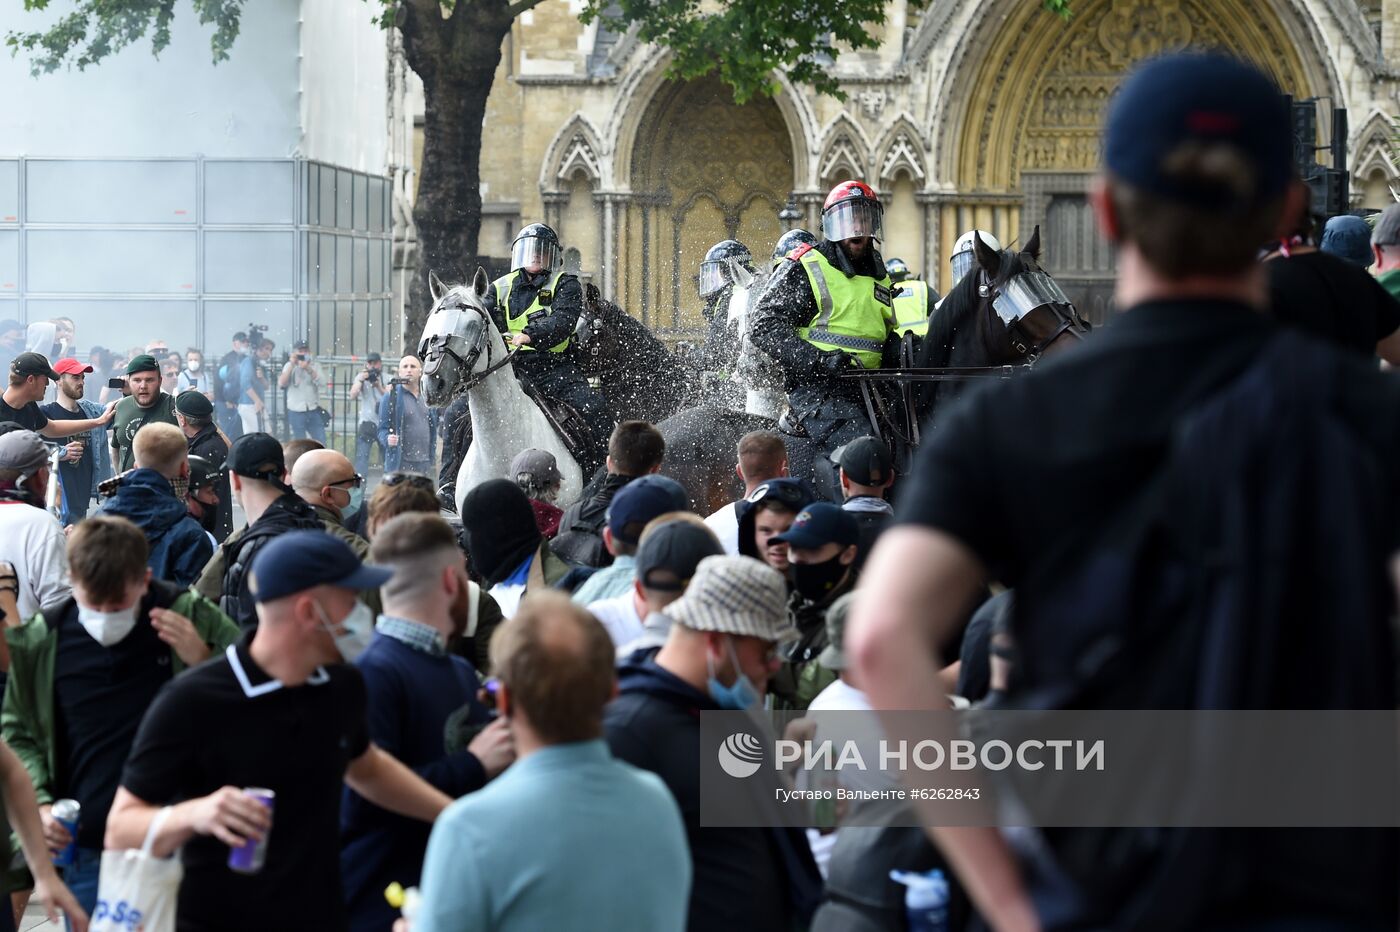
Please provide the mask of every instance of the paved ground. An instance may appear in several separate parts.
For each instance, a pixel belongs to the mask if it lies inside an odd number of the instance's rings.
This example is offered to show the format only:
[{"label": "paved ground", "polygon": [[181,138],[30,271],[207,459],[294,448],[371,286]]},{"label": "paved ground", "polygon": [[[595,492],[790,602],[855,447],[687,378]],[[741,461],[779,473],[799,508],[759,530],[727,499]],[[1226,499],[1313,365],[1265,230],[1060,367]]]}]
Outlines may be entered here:
[{"label": "paved ground", "polygon": [[29,905],[21,922],[19,932],[29,932],[33,930],[37,932],[61,932],[64,928],[63,923],[53,924],[48,922],[42,907]]}]

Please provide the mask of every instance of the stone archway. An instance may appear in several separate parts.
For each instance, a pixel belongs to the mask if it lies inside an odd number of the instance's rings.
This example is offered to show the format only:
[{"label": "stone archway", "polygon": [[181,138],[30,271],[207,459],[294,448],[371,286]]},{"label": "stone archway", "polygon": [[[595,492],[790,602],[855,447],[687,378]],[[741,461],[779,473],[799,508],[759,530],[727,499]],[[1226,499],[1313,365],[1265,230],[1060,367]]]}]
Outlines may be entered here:
[{"label": "stone archway", "polygon": [[1023,243],[1035,225],[1041,224],[1046,263],[1089,319],[1099,322],[1106,311],[1113,276],[1112,253],[1099,238],[1084,195],[1100,163],[1101,123],[1109,101],[1124,74],[1136,63],[1162,53],[1188,47],[1226,49],[1258,65],[1286,92],[1300,98],[1334,94],[1329,78],[1315,67],[1319,54],[1304,55],[1298,45],[1301,26],[1273,0],[1083,0],[1067,25],[1023,3],[998,23],[995,35],[950,85],[964,104],[952,117],[951,180],[958,193],[942,198],[939,253],[945,256],[962,229],[988,221],[997,235],[1019,236]]},{"label": "stone archway", "polygon": [[688,82],[667,82],[661,85],[641,118],[630,164],[631,194],[625,221],[628,309],[653,329],[674,336],[699,336],[704,326],[694,284],[704,252],[719,239],[737,238],[757,255],[765,258],[781,231],[777,215],[789,197],[794,178],[792,138],[781,110],[772,99],[761,98],[739,106],[728,87],[714,77]]}]

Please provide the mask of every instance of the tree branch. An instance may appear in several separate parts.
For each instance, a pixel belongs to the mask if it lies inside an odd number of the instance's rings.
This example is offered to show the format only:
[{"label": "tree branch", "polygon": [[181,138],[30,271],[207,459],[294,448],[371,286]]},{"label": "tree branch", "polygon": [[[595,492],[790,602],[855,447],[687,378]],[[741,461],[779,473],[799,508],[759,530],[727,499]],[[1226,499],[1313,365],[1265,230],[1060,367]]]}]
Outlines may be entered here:
[{"label": "tree branch", "polygon": [[543,0],[515,0],[515,2],[510,3],[506,11],[509,17],[513,20],[521,14],[540,4]]}]

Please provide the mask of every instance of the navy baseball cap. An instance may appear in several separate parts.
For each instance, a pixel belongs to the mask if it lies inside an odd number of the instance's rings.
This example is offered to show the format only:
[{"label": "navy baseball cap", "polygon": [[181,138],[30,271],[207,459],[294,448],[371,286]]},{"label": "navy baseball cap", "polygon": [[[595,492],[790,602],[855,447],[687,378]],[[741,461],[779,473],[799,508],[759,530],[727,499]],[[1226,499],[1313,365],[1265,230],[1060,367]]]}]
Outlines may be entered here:
[{"label": "navy baseball cap", "polygon": [[1373,262],[1373,256],[1371,248],[1372,232],[1370,225],[1362,218],[1348,215],[1330,217],[1326,222],[1319,247],[1321,251],[1329,253],[1361,268],[1369,268]]},{"label": "navy baseball cap", "polygon": [[249,588],[258,603],[265,603],[321,585],[326,585],[353,590],[377,589],[389,580],[393,574],[391,570],[363,564],[346,543],[324,531],[298,530],[278,536],[260,550],[255,556],[250,571]]},{"label": "navy baseball cap", "polygon": [[[1288,102],[1271,79],[1250,64],[1219,53],[1186,53],[1162,56],[1144,64],[1127,78],[1111,103],[1104,130],[1104,161],[1112,176],[1136,188],[1167,198],[1200,207],[1250,208],[1282,194],[1293,175],[1293,139]],[[1173,177],[1167,162],[1183,145],[1192,142],[1230,144],[1253,166],[1254,190],[1246,195],[1211,185],[1194,184],[1189,178]]]},{"label": "navy baseball cap", "polygon": [[808,506],[797,515],[789,529],[772,539],[786,542],[791,546],[806,550],[818,548],[830,543],[836,543],[843,546],[857,545],[859,538],[859,527],[853,515],[832,502],[816,502]]},{"label": "navy baseball cap", "polygon": [[[724,551],[715,536],[708,528],[696,525],[687,520],[673,520],[655,527],[645,535],[636,553],[635,576],[644,588],[660,591],[683,591],[693,576],[700,561],[706,557],[723,555]],[[652,580],[649,575],[658,570],[668,570],[676,576],[677,581]]]},{"label": "navy baseball cap", "polygon": [[[683,487],[673,479],[654,474],[649,474],[633,480],[616,492],[607,510],[608,527],[613,537],[626,543],[636,543],[640,535],[640,527],[666,512],[688,510],[689,498]],[[630,524],[638,527],[637,537],[628,537],[624,531]]]}]

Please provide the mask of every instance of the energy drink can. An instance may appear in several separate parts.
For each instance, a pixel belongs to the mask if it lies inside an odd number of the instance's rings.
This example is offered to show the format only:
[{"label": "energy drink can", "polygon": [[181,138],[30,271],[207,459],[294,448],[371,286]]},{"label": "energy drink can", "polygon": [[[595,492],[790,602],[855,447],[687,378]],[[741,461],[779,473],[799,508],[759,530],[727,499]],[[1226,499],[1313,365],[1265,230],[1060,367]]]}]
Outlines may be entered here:
[{"label": "energy drink can", "polygon": [[79,803],[72,799],[63,799],[55,801],[52,805],[51,810],[52,817],[65,827],[70,835],[70,840],[67,846],[52,859],[55,866],[68,867],[74,863],[77,847],[77,834],[81,808]]},{"label": "energy drink can", "polygon": [[[227,866],[236,872],[247,874],[257,873],[265,866],[268,832],[265,832],[261,841],[248,840],[241,846],[231,848]],[[274,810],[275,792],[265,788],[247,787],[242,792],[255,799],[270,810]]]}]

